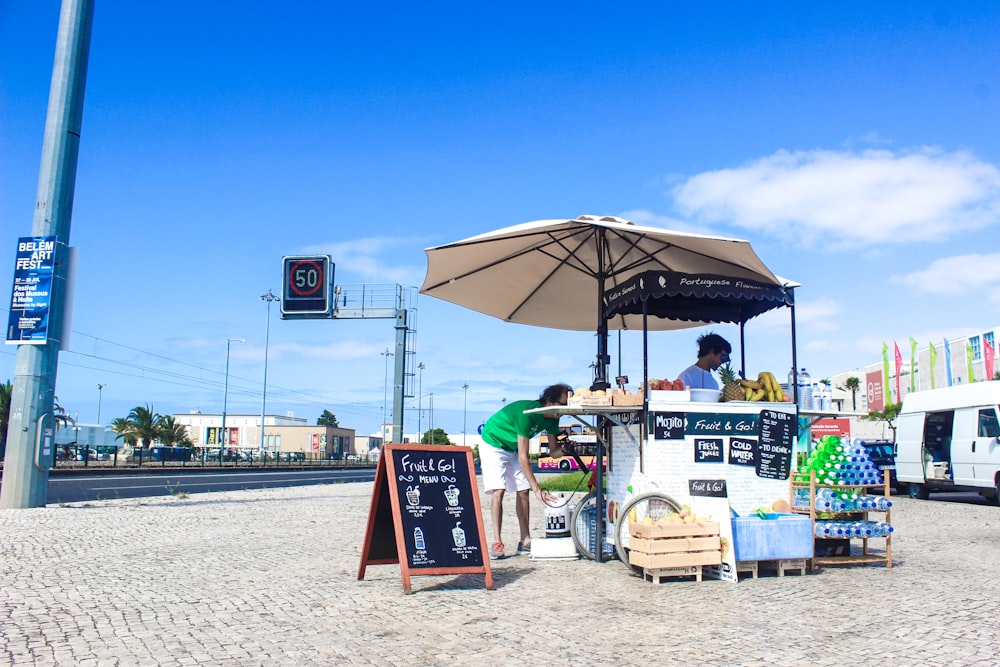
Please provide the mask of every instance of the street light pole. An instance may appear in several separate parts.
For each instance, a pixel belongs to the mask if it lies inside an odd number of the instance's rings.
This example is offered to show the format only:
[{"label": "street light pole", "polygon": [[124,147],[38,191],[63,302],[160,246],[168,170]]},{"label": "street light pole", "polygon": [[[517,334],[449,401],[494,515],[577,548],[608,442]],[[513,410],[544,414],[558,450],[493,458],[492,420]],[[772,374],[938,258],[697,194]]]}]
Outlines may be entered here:
[{"label": "street light pole", "polygon": [[384,386],[383,418],[381,428],[383,440],[387,440],[385,431],[386,431],[385,427],[388,419],[387,404],[388,363],[388,358],[395,355],[387,348],[382,352],[378,353],[385,358]]},{"label": "street light pole", "polygon": [[224,402],[222,414],[222,438],[226,441],[220,445],[223,447],[228,447],[228,435],[226,431],[226,418],[227,410],[228,388],[230,350],[231,342],[235,342],[246,343],[245,339],[227,338],[227,349],[224,396]]},{"label": "street light pole", "polygon": [[422,422],[422,372],[426,366],[421,362],[417,365],[418,371],[418,437],[418,441],[422,441],[423,435],[421,430]]},{"label": "street light pole", "polygon": [[466,382],[463,386],[464,393],[463,416],[463,446],[466,446],[467,428],[467,394],[469,386]]},{"label": "street light pole", "polygon": [[434,394],[432,392],[429,397],[429,420],[430,442],[427,444],[437,444],[434,442],[435,438],[433,420],[434,413],[433,410],[433,398]]},{"label": "street light pole", "polygon": [[101,423],[101,406],[102,392],[103,388],[108,385],[99,383],[97,387],[99,391],[99,398],[97,412],[97,422],[99,426]]},{"label": "street light pole", "polygon": [[267,293],[258,297],[267,303],[267,316],[265,340],[264,372],[263,381],[263,391],[260,426],[260,435],[259,452],[263,455],[265,443],[264,429],[266,409],[266,391],[267,373],[270,317],[270,307],[272,302],[280,300],[280,298],[272,293],[270,288]]}]

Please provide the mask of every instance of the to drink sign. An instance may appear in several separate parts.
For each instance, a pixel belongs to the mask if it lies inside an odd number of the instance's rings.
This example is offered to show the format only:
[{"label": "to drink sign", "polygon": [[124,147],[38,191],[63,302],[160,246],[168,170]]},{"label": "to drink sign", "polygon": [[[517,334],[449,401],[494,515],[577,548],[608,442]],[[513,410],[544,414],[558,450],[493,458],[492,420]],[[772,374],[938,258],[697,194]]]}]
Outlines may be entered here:
[{"label": "to drink sign", "polygon": [[43,236],[41,237],[21,237],[18,241],[6,339],[7,344],[25,344],[44,345],[47,340],[47,335],[55,260],[56,236]]}]

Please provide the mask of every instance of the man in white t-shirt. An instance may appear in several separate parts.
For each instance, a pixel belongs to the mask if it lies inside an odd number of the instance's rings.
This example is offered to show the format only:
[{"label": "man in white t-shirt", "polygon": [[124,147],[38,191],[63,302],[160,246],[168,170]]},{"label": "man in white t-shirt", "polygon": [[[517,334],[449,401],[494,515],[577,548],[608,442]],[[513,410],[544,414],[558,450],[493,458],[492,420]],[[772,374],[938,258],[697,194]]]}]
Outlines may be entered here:
[{"label": "man in white t-shirt", "polygon": [[679,379],[683,381],[686,388],[695,388],[718,389],[718,383],[712,373],[722,365],[729,362],[732,349],[730,343],[718,334],[709,332],[699,337],[697,341],[699,348],[697,362],[686,369],[679,375]]}]

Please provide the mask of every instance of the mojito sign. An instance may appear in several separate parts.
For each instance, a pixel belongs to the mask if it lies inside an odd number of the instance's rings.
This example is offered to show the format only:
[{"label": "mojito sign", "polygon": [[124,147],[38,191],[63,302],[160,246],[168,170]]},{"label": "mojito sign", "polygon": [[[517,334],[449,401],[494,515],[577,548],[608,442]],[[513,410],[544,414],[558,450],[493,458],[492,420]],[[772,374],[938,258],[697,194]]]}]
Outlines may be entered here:
[{"label": "mojito sign", "polygon": [[17,248],[14,277],[9,311],[6,344],[23,344],[44,345],[47,340],[47,335],[55,260],[56,236],[19,237]]}]

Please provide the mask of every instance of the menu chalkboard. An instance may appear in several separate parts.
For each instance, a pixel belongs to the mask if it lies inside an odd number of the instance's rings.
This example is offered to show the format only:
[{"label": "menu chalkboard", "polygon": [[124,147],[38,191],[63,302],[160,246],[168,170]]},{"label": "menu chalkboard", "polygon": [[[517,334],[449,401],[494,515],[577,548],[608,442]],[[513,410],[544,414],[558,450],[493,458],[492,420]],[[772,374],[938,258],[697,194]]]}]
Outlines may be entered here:
[{"label": "menu chalkboard", "polygon": [[409,576],[419,574],[484,573],[487,588],[492,590],[492,575],[484,547],[486,542],[471,450],[466,447],[389,444],[385,446],[378,465],[368,525],[358,578],[363,580],[366,564],[399,563],[405,592],[411,593]]},{"label": "menu chalkboard", "polygon": [[771,410],[762,410],[760,414],[758,453],[756,464],[756,473],[758,477],[783,480],[788,478],[790,473],[793,447],[793,439],[797,434],[797,417],[794,413],[779,412]]}]

